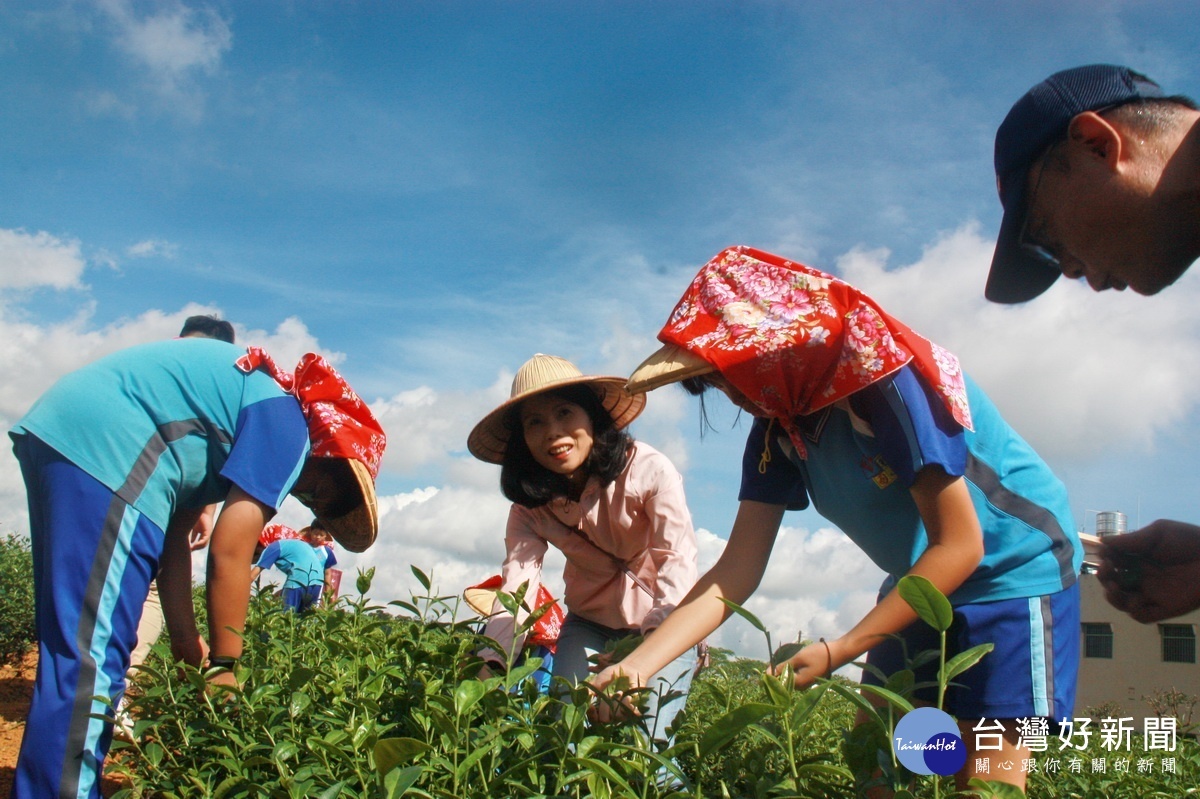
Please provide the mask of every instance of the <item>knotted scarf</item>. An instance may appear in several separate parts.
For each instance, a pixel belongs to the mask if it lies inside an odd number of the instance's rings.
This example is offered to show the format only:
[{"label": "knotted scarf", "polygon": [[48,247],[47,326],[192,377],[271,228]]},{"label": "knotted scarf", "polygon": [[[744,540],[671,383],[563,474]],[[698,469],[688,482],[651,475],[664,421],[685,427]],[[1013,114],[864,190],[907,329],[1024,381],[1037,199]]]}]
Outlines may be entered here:
[{"label": "knotted scarf", "polygon": [[807,451],[794,418],[818,411],[884,378],[911,362],[963,428],[972,429],[963,375],[957,358],[884,312],[875,301],[852,286],[819,270],[749,247],[739,246],[724,250],[700,269],[658,336],[660,341],[686,350],[713,366],[729,383],[784,428],[802,457]]}]

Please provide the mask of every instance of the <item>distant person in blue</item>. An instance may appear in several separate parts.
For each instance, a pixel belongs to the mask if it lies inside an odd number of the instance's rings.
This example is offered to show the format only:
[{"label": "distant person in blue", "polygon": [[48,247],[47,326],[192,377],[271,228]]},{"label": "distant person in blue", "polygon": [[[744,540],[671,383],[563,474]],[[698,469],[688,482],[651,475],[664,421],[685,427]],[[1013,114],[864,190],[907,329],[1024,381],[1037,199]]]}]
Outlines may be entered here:
[{"label": "distant person in blue", "polygon": [[[722,598],[744,605],[762,578],[786,510],[814,506],[887,574],[876,605],[844,634],[803,648],[789,661],[800,688],[861,657],[885,676],[906,669],[906,658],[939,646],[939,637],[893,589],[904,575],[923,576],[951,600],[955,616],[946,640],[948,659],[979,644],[994,643],[994,650],[959,678],[946,696],[946,709],[958,718],[968,757],[955,778],[961,791],[974,776],[1025,786],[1022,770],[1003,771],[1002,762],[1019,764],[1029,757],[1016,720],[1072,718],[1079,652],[1079,573],[1082,557],[1064,486],[961,369],[957,357],[910,330],[856,288],[817,270],[745,246],[723,251],[702,268],[658,335],[664,346],[634,371],[628,389],[642,392],[680,380],[694,394],[714,388],[755,418],[743,455],[737,516],[721,559],[638,649],[591,681],[601,688],[623,674],[638,688],[680,653],[714,631],[731,613]],[[982,720],[990,729],[999,720],[1005,731],[980,747],[974,729]],[[937,660],[915,669],[916,683],[936,685]],[[936,692],[922,687],[915,696],[926,704],[937,700]],[[797,584],[805,582],[806,563],[791,564]],[[863,681],[880,684],[879,675],[867,671]]]},{"label": "distant person in blue", "polygon": [[[223,341],[189,337],[126,348],[66,375],[43,394],[10,433],[27,489],[34,568],[36,625],[39,639],[38,669],[12,794],[19,799],[100,797],[99,778],[112,735],[109,706],[93,697],[108,697],[115,707],[122,697],[130,655],[150,581],[157,577],[174,656],[187,664],[208,669],[211,685],[234,685],[250,588],[249,567],[259,533],[289,492],[305,503],[346,548],[359,552],[374,542],[378,527],[373,482],[384,446],[384,434],[366,406],[319,355],[307,354],[293,374],[281,372],[261,350],[245,351]],[[189,537],[206,505],[225,502],[211,535],[207,573],[209,640],[200,636],[192,608]]]},{"label": "distant person in blue", "polygon": [[[1200,109],[1191,97],[1167,94],[1155,81],[1127,67],[1099,64],[1062,70],[1033,87],[1015,103],[995,134],[995,170],[1004,212],[985,292],[990,301],[1016,304],[1036,298],[1061,276],[1085,278],[1094,291],[1131,289],[1143,295],[1155,294],[1178,280],[1200,256]],[[1099,578],[1111,603],[1142,623],[1152,623],[1200,609],[1200,525],[1160,519],[1139,530],[1103,541]]]},{"label": "distant person in blue", "polygon": [[295,612],[303,612],[319,605],[323,592],[328,581],[328,570],[336,566],[337,558],[328,544],[330,536],[317,522],[301,530],[302,538],[296,539],[285,538],[274,541],[266,547],[251,571],[251,580],[256,580],[263,571],[273,566],[283,572],[286,578],[281,591],[284,606]]}]

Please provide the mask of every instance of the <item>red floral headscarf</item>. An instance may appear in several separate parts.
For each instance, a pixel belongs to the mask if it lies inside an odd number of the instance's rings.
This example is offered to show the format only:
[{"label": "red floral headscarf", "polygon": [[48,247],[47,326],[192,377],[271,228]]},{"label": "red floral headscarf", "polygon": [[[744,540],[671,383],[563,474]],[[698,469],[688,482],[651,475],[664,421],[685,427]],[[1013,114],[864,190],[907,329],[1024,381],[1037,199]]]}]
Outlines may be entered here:
[{"label": "red floral headscarf", "polygon": [[236,363],[239,368],[246,372],[262,369],[272,376],[284,390],[297,397],[308,425],[312,456],[357,460],[365,466],[373,479],[377,477],[381,459],[386,445],[386,435],[368,407],[323,356],[312,353],[305,354],[291,375],[280,369],[265,351],[258,347],[251,347]]},{"label": "red floral headscarf", "polygon": [[[532,626],[524,642],[524,646],[545,646],[553,651],[556,647],[558,638],[565,620],[565,615],[560,605],[547,588],[543,585],[539,585],[533,610],[537,610],[547,605],[551,606]],[[483,617],[491,616],[495,596],[502,586],[502,579],[500,575],[494,575],[488,579],[467,589],[464,595],[469,606]]]},{"label": "red floral headscarf", "polygon": [[273,523],[265,526],[258,539],[259,544],[263,546],[268,546],[276,541],[285,540],[303,540],[304,536],[298,531],[288,526],[278,523]]},{"label": "red floral headscarf", "polygon": [[807,452],[793,418],[817,411],[882,379],[911,362],[963,427],[973,429],[963,376],[957,358],[884,312],[870,297],[831,275],[759,250],[741,246],[726,249],[702,267],[659,334],[659,341],[682,348],[707,362],[748,399],[781,424],[802,456]]}]

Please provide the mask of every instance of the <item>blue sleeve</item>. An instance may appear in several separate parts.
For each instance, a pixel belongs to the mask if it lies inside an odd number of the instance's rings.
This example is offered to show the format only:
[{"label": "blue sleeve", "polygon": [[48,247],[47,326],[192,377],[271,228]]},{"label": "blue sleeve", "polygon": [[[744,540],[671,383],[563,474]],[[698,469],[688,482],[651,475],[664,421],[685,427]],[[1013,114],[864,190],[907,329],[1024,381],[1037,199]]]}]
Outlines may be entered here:
[{"label": "blue sleeve", "polygon": [[326,569],[333,568],[338,562],[334,550],[329,546],[325,547],[327,554],[324,567]]},{"label": "blue sleeve", "polygon": [[770,424],[769,420],[759,418],[755,420],[748,436],[742,463],[742,478],[738,501],[748,500],[784,506],[789,510],[802,510],[808,507],[809,501],[802,474],[780,447],[778,441],[779,427]]},{"label": "blue sleeve", "polygon": [[280,555],[281,549],[279,542],[276,541],[267,546],[259,558],[255,565],[259,568],[265,570],[269,568],[276,562]]},{"label": "blue sleeve", "polygon": [[255,402],[242,409],[238,417],[233,444],[220,475],[239,486],[251,496],[271,508],[278,508],[295,482],[306,459],[310,447],[306,423],[296,398],[289,396],[278,396]]},{"label": "blue sleeve", "polygon": [[932,389],[909,365],[890,377],[851,395],[850,402],[852,409],[870,425],[886,462],[897,472],[903,485],[911,487],[922,467],[938,465],[949,475],[957,477],[966,473],[967,447],[963,429]]}]

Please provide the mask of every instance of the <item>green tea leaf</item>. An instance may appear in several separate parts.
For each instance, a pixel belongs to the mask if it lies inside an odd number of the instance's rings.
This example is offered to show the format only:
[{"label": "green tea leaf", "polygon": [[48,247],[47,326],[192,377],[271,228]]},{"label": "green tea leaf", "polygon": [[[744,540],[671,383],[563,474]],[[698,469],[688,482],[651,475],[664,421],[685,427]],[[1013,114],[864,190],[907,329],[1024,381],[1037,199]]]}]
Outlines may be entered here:
[{"label": "green tea leaf", "polygon": [[285,762],[294,758],[299,751],[299,745],[294,741],[282,741],[276,745],[272,753],[273,760],[277,763]]},{"label": "green tea leaf", "polygon": [[738,604],[722,597],[720,601],[733,612],[747,620],[753,627],[761,632],[766,632],[766,627],[755,615]]},{"label": "green tea leaf", "polygon": [[775,676],[765,672],[761,676],[761,681],[773,703],[777,708],[786,709],[790,707],[791,701],[791,693],[784,684],[782,680]]},{"label": "green tea leaf", "polygon": [[427,591],[431,591],[431,580],[423,571],[414,565],[410,565],[410,569],[412,573],[417,579],[423,588]]},{"label": "green tea leaf", "polygon": [[365,595],[370,589],[375,572],[375,567],[373,566],[365,570],[359,569],[356,581],[356,589],[360,595]]},{"label": "green tea leaf", "polygon": [[905,698],[885,688],[868,684],[862,684],[859,687],[862,692],[869,693],[882,698],[894,707],[905,712],[911,711],[914,706]]},{"label": "green tea leaf", "polygon": [[289,690],[295,691],[310,683],[317,674],[316,670],[303,666],[297,666],[289,673],[287,684]]},{"label": "green tea leaf", "polygon": [[335,783],[317,796],[317,799],[336,799],[341,795],[345,782],[340,780],[339,782]]},{"label": "green tea leaf", "polygon": [[478,680],[470,679],[464,681],[457,686],[454,693],[454,706],[456,715],[461,718],[465,715],[476,705],[486,692],[486,686]]},{"label": "green tea leaf", "polygon": [[949,629],[953,621],[953,609],[948,600],[927,578],[917,575],[907,575],[899,580],[897,588],[900,595],[913,609],[924,622],[940,632],[944,632]]},{"label": "green tea leaf", "polygon": [[885,686],[886,689],[902,696],[909,696],[915,685],[915,675],[913,671],[908,669],[903,669],[896,672],[889,677]]},{"label": "green tea leaf", "polygon": [[748,726],[755,723],[776,711],[776,707],[770,704],[753,702],[739,706],[713,722],[703,735],[699,744],[698,756],[702,759],[724,746]]},{"label": "green tea leaf", "polygon": [[947,682],[977,664],[983,657],[994,649],[994,643],[986,643],[978,645],[958,654],[945,664],[944,672],[938,675],[940,680]]},{"label": "green tea leaf", "polygon": [[983,799],[1025,799],[1026,794],[1014,785],[997,781],[990,781],[979,778],[973,778],[968,782],[968,787],[977,793]]},{"label": "green tea leaf", "polygon": [[384,799],[399,799],[405,795],[419,779],[424,769],[424,766],[416,765],[390,772],[384,779]]},{"label": "green tea leaf", "polygon": [[395,738],[381,739],[375,746],[373,751],[377,773],[382,776],[387,774],[397,767],[415,760],[420,756],[432,750],[431,746],[425,742],[410,738]]},{"label": "green tea leaf", "polygon": [[770,665],[777,666],[792,659],[798,652],[805,648],[804,644],[797,642],[781,645],[771,657]]},{"label": "green tea leaf", "polygon": [[312,705],[312,700],[307,694],[300,691],[294,691],[291,696],[289,707],[289,714],[294,718],[304,713]]}]

